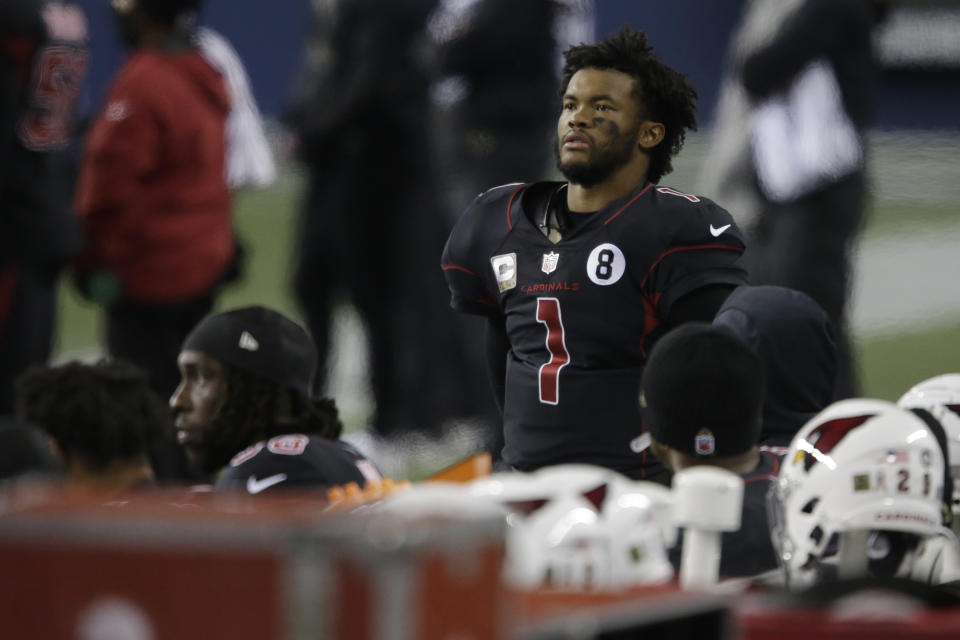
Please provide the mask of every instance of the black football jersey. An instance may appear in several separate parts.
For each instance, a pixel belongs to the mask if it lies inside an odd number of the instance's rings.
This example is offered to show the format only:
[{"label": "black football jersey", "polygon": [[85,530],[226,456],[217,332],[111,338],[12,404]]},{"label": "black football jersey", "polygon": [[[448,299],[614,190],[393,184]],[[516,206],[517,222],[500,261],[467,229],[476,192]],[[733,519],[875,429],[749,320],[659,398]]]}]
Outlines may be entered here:
[{"label": "black football jersey", "polygon": [[[776,481],[781,462],[781,456],[769,450],[761,450],[759,464],[754,470],[741,476],[744,482],[744,490],[741,515],[741,524],[739,530],[722,533],[719,573],[720,578],[732,578],[754,576],[776,569],[779,565],[771,534],[767,508],[767,492]],[[670,560],[676,572],[680,571],[682,556],[683,536],[681,532],[676,546],[669,551]]]},{"label": "black football jersey", "polygon": [[381,481],[381,476],[376,466],[348,443],[344,441],[293,433],[274,437],[257,443],[235,455],[228,466],[220,475],[215,486],[216,490],[243,490],[252,495],[266,491],[287,488],[302,489],[325,489],[354,482],[363,487],[369,481]]},{"label": "black football jersey", "polygon": [[744,249],[743,237],[729,213],[711,201],[650,183],[599,211],[558,242],[552,244],[533,221],[544,217],[539,209],[563,183],[546,183],[501,185],[480,195],[458,220],[443,251],[442,266],[451,294],[451,304],[455,310],[503,318],[511,349],[507,361],[504,407],[504,461],[522,471],[564,462],[596,463],[640,479],[659,466],[635,441],[643,431],[638,400],[640,378],[649,348],[673,302],[707,284],[743,285],[747,275],[737,262]]}]

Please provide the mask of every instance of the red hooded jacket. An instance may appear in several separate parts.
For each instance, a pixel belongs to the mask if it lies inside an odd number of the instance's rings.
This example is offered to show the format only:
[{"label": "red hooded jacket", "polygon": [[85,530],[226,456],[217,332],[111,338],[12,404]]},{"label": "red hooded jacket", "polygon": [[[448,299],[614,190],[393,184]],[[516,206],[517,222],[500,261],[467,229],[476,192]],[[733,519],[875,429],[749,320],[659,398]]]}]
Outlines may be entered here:
[{"label": "red hooded jacket", "polygon": [[85,246],[77,261],[78,268],[103,268],[120,278],[123,299],[140,302],[177,302],[204,295],[214,287],[230,263],[234,250],[229,191],[224,178],[225,122],[230,102],[223,78],[195,51],[174,53],[146,49],[134,51],[114,80],[104,107],[93,126],[83,155],[75,206],[85,231]]}]

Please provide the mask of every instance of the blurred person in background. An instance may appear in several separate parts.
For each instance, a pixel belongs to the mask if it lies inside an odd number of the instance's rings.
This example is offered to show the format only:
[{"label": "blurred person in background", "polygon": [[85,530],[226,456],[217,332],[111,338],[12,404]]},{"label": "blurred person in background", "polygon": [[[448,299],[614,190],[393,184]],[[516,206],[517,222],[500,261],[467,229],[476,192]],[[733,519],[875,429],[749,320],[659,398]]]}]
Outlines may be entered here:
[{"label": "blurred person in background", "polygon": [[727,295],[746,280],[739,260],[744,244],[731,215],[710,200],[659,185],[683,145],[687,130],[696,130],[696,91],[682,74],[661,62],[643,33],[626,27],[597,43],[567,49],[556,122],[556,161],[566,180],[494,186],[476,198],[457,221],[440,260],[455,310],[486,318],[485,344],[489,375],[502,416],[505,462],[523,472],[570,461],[605,466],[637,480],[665,476],[663,466],[633,443],[641,436],[642,421],[637,401],[641,374],[650,350],[662,334],[688,321],[710,321]]},{"label": "blurred person in background", "polygon": [[230,98],[231,106],[226,125],[226,177],[229,188],[235,190],[250,187],[264,187],[273,183],[277,176],[276,164],[266,136],[260,111],[251,89],[249,77],[240,56],[226,37],[209,27],[203,26],[196,30],[195,38],[203,57],[224,77]]},{"label": "blurred person in background", "polygon": [[[722,146],[707,163],[707,183],[722,185],[716,193],[723,203],[726,194],[756,200],[756,219],[747,227],[750,250],[744,257],[753,284],[781,285],[806,293],[825,310],[834,326],[839,356],[835,398],[857,396],[859,388],[850,340],[847,313],[851,282],[850,256],[864,221],[867,201],[865,132],[872,116],[879,71],[873,40],[874,29],[886,15],[886,4],[869,0],[805,0],[783,3],[758,0],[749,5],[733,52],[726,94],[721,100],[717,144]],[[747,196],[736,187],[746,184],[756,191]]]},{"label": "blurred person in background", "polygon": [[477,416],[488,397],[465,377],[463,341],[451,316],[445,312],[442,279],[431,262],[440,251],[447,231],[436,191],[437,180],[431,145],[430,81],[433,75],[432,50],[425,26],[437,0],[401,0],[385,3],[374,0],[340,0],[319,13],[313,52],[286,119],[297,139],[298,156],[308,170],[298,229],[294,290],[317,349],[318,369],[313,390],[320,394],[328,387],[334,311],[342,304],[353,304],[366,330],[371,388],[375,405],[371,435],[396,440],[414,431],[436,437],[456,419]]},{"label": "blurred person in background", "polygon": [[167,398],[177,385],[176,357],[185,335],[210,311],[220,286],[237,275],[238,264],[225,166],[225,123],[231,104],[223,78],[203,57],[194,41],[194,27],[201,0],[114,0],[112,4],[121,38],[132,50],[115,77],[86,141],[75,203],[85,235],[85,244],[75,263],[75,282],[82,294],[104,308],[106,347],[112,356],[128,359],[145,369],[156,391]]},{"label": "blurred person in background", "polygon": [[[437,45],[437,65],[432,94],[436,114],[434,132],[439,159],[437,172],[444,195],[445,231],[449,231],[458,216],[478,194],[492,186],[514,181],[532,182],[545,179],[553,172],[551,144],[563,48],[593,39],[592,2],[584,0],[529,0],[520,12],[511,0],[478,0],[469,4],[449,0],[440,2],[430,21],[430,32]],[[482,319],[460,315],[455,320],[465,347],[461,376],[468,381],[464,392],[484,401],[478,408],[487,414],[485,440],[496,461],[503,447],[503,434],[497,423],[495,406],[488,398],[482,343],[469,337],[483,332]]]},{"label": "blurred person in background", "polygon": [[31,368],[17,379],[17,418],[41,427],[50,438],[54,450],[63,463],[69,485],[106,490],[125,490],[154,485],[157,479],[151,457],[156,443],[166,438],[170,428],[169,414],[162,400],[152,389],[144,372],[133,364],[122,361],[103,360],[95,364],[71,362],[56,366],[39,366]]},{"label": "blurred person in background", "polygon": [[742,286],[733,291],[717,312],[712,324],[730,330],[751,347],[761,360],[765,372],[766,390],[763,405],[763,424],[759,439],[762,446],[779,448],[782,456],[795,434],[807,421],[833,401],[837,366],[837,347],[831,322],[819,305],[802,292],[775,286]]},{"label": "blurred person in background", "polygon": [[573,10],[560,0],[529,0],[521,12],[510,0],[477,0],[457,14],[453,10],[461,3],[443,2],[431,22],[432,31],[438,40],[438,82],[435,98],[443,101],[444,135],[437,141],[443,158],[449,160],[439,167],[456,196],[451,204],[451,213],[462,211],[476,195],[493,185],[518,180],[529,182],[544,179],[552,171],[550,142],[554,131],[551,122],[555,109],[560,57],[556,31],[561,19]]},{"label": "blurred person in background", "polygon": [[88,65],[87,22],[80,8],[74,3],[33,0],[0,0],[0,415],[13,412],[13,382],[29,365],[47,362],[53,345],[59,275],[68,260],[80,247],[81,237],[71,207],[76,176],[74,111]]},{"label": "blurred person in background", "polygon": [[[169,401],[179,442],[184,446],[197,470],[206,480],[216,481],[219,474],[234,460],[224,482],[228,486],[237,482],[238,474],[250,473],[254,479],[249,494],[267,488],[261,481],[268,466],[276,484],[302,476],[302,466],[325,455],[336,464],[368,471],[371,478],[379,478],[376,467],[350,445],[340,439],[342,427],[334,399],[313,397],[310,390],[317,363],[316,351],[309,333],[297,323],[280,313],[262,306],[249,306],[207,316],[187,335],[177,360],[182,379]],[[311,443],[319,439],[326,439],[336,451],[330,454],[331,446]],[[280,473],[289,474],[279,481],[275,478]]]},{"label": "blurred person in background", "polygon": [[[644,407],[644,422],[650,434],[652,452],[673,472],[700,465],[716,466],[740,475],[745,483],[740,530],[723,533],[719,575],[724,578],[755,576],[777,568],[778,562],[772,545],[766,507],[766,497],[781,464],[778,455],[758,449],[766,384],[762,361],[748,346],[728,329],[704,323],[688,323],[666,334],[653,349],[643,375],[641,403]],[[675,570],[679,571],[682,552],[682,538],[669,554]]]}]

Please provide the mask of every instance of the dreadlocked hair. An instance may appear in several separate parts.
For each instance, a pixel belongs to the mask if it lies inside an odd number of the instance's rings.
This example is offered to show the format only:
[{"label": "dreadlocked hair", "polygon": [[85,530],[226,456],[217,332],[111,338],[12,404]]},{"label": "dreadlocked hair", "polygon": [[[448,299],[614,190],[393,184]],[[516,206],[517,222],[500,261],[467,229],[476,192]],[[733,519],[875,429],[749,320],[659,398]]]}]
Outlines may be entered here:
[{"label": "dreadlocked hair", "polygon": [[65,455],[77,457],[93,468],[102,470],[114,463],[133,460],[142,455],[148,455],[148,447],[166,436],[170,428],[169,413],[165,403],[150,387],[147,374],[137,366],[123,360],[102,360],[94,364],[74,361],[55,367],[37,365],[24,372],[15,382],[17,417],[41,428],[55,440]]},{"label": "dreadlocked hair", "polygon": [[331,439],[338,439],[342,433],[343,427],[335,401],[331,398],[312,398],[299,390],[284,386],[260,376],[242,371],[224,363],[226,390],[224,402],[207,435],[202,466],[204,471],[211,473],[226,465],[235,454],[260,441],[284,434],[299,433]]},{"label": "dreadlocked hair", "polygon": [[638,121],[649,120],[662,123],[665,129],[664,140],[650,151],[650,161],[647,179],[655,183],[673,170],[671,160],[684,145],[686,130],[697,131],[696,108],[697,91],[687,80],[686,76],[669,67],[656,56],[644,33],[624,26],[616,33],[593,45],[582,44],[571,47],[564,52],[565,64],[563,70],[560,96],[564,96],[572,76],[578,71],[585,68],[612,69],[628,74],[635,79],[632,94],[640,106]]}]

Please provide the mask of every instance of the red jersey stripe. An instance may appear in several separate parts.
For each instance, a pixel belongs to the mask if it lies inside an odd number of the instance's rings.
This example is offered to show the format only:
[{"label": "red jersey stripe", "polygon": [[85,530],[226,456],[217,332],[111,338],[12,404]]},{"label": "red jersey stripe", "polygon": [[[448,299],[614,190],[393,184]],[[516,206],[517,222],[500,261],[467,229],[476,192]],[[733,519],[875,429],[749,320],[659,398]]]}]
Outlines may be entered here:
[{"label": "red jersey stripe", "polygon": [[654,184],[650,183],[641,190],[637,195],[632,198],[618,210],[613,214],[606,220],[604,222],[604,226],[610,222],[619,215],[625,210],[634,202],[648,191]]},{"label": "red jersey stripe", "polygon": [[452,264],[448,264],[446,265],[441,265],[442,270],[457,270],[462,271],[472,276],[479,277],[476,273],[464,267],[458,265]]},{"label": "red jersey stripe", "polygon": [[665,257],[673,253],[682,251],[708,249],[721,249],[732,250],[743,254],[744,249],[733,245],[719,244],[704,244],[702,245],[694,245],[672,248],[662,253],[651,265],[640,284],[642,289],[652,272]]},{"label": "red jersey stripe", "polygon": [[508,201],[506,209],[506,213],[508,229],[512,231],[513,229],[511,217],[511,211],[513,202],[516,196],[524,189],[530,185],[530,183],[524,183],[519,186],[511,195]]}]

